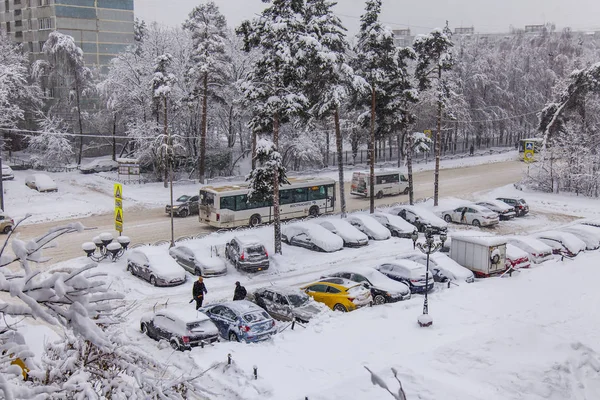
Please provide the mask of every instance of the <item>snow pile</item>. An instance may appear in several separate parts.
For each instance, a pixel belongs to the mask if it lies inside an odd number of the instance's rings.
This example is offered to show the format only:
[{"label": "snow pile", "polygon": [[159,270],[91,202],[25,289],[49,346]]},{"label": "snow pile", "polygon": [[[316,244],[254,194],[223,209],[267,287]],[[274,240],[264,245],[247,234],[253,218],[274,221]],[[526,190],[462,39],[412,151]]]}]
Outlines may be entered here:
[{"label": "snow pile", "polygon": [[311,242],[326,252],[332,252],[340,250],[343,248],[344,243],[342,238],[334,234],[320,225],[307,222],[300,222],[282,226],[282,234],[286,236],[290,240],[294,237],[303,234],[307,236],[311,239]]},{"label": "snow pile", "polygon": [[580,252],[585,250],[586,246],[585,242],[584,242],[571,233],[552,230],[554,231],[546,231],[539,233],[535,234],[534,236],[541,239],[547,239],[559,242],[560,243],[573,254],[577,254]]}]

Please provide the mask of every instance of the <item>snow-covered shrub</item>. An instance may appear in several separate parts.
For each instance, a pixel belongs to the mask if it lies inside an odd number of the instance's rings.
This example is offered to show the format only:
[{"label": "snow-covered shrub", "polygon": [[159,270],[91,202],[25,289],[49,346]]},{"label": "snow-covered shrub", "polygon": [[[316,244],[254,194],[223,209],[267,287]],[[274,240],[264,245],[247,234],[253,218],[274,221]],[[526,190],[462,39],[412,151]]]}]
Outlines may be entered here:
[{"label": "snow-covered shrub", "polygon": [[34,167],[52,167],[63,166],[71,161],[74,154],[73,146],[68,133],[68,129],[64,121],[57,117],[47,117],[39,121],[40,133],[29,137],[29,150],[32,154],[31,159]]}]

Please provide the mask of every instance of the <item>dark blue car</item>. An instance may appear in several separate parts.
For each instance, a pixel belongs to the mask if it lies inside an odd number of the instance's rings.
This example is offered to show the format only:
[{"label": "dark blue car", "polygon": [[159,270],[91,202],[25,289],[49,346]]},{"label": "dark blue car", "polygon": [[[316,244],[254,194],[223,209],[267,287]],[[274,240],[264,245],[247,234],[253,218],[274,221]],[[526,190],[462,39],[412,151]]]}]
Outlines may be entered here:
[{"label": "dark blue car", "polygon": [[269,339],[274,334],[278,332],[274,321],[265,310],[253,303],[245,300],[238,301],[232,301],[208,306],[201,309],[213,322],[217,327],[221,336],[232,341],[256,342]]}]

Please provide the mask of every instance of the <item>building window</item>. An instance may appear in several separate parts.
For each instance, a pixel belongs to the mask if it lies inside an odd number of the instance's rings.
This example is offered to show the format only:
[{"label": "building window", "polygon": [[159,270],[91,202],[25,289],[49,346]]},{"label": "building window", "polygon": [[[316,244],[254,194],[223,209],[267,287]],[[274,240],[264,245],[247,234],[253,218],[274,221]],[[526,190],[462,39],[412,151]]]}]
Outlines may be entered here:
[{"label": "building window", "polygon": [[40,41],[38,42],[39,46],[39,51],[40,53],[43,52],[43,47],[45,43],[45,41]]},{"label": "building window", "polygon": [[22,38],[23,36],[23,35],[22,31],[16,31],[15,33],[15,37],[18,38]]},{"label": "building window", "polygon": [[20,17],[21,15],[21,9],[15,9],[14,12],[14,16],[16,17]]},{"label": "building window", "polygon": [[27,21],[27,30],[31,30],[29,31],[33,30],[32,25],[32,21],[33,20],[29,19]]},{"label": "building window", "polygon": [[39,30],[47,30],[52,28],[51,23],[51,18],[42,18],[38,20]]},{"label": "building window", "polygon": [[5,0],[5,12],[8,12],[10,9],[9,5],[9,1],[7,0]]},{"label": "building window", "polygon": [[20,5],[21,4],[21,0],[14,0],[14,4],[16,5]]},{"label": "building window", "polygon": [[6,32],[9,33],[11,32],[11,27],[10,22],[6,22]]},{"label": "building window", "polygon": [[38,0],[38,6],[48,6],[50,1],[51,0]]},{"label": "building window", "polygon": [[22,20],[18,20],[16,21],[15,22],[15,27],[22,27]]},{"label": "building window", "polygon": [[31,54],[32,52],[33,54],[34,50],[33,42],[28,42],[28,49]]}]

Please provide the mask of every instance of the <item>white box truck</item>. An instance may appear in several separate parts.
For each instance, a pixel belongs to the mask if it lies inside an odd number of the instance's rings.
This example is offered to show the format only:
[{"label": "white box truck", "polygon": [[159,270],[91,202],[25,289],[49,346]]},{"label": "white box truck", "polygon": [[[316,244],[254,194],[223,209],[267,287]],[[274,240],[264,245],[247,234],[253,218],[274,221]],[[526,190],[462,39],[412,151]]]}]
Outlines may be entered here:
[{"label": "white box truck", "polygon": [[505,238],[492,236],[479,236],[464,233],[451,236],[450,257],[459,264],[472,271],[476,277],[487,277],[505,272],[507,268],[505,264],[506,260],[506,245],[507,241]]}]

